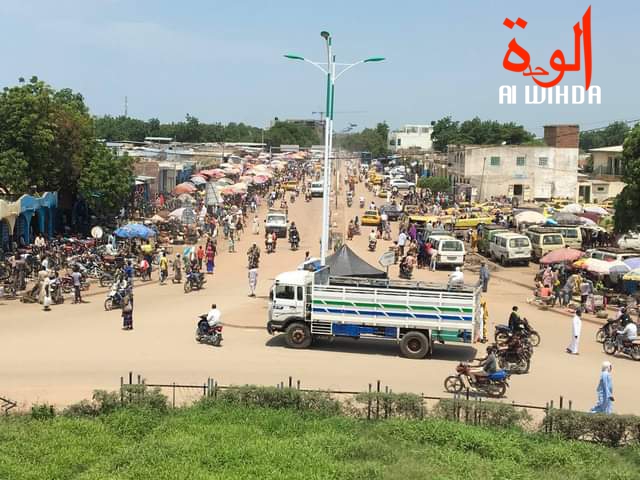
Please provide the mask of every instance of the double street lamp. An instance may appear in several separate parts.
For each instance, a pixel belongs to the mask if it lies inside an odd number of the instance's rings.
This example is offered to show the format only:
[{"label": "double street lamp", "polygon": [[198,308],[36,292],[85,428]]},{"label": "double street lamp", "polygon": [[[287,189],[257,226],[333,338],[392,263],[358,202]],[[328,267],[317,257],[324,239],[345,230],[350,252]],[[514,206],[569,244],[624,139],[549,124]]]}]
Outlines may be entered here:
[{"label": "double street lamp", "polygon": [[[330,216],[329,207],[329,201],[331,177],[331,157],[333,130],[334,108],[335,82],[338,78],[348,70],[360,64],[366,63],[379,62],[385,60],[384,57],[371,57],[352,63],[336,63],[332,48],[332,39],[330,33],[326,31],[322,31],[320,35],[325,40],[327,52],[327,63],[315,62],[299,55],[285,54],[284,56],[289,59],[307,62],[322,71],[327,78],[326,93],[325,127],[324,136],[324,161],[323,184],[323,217],[321,243],[321,265],[325,266],[326,254],[329,242],[329,220]],[[343,67],[336,75],[336,66]]]}]

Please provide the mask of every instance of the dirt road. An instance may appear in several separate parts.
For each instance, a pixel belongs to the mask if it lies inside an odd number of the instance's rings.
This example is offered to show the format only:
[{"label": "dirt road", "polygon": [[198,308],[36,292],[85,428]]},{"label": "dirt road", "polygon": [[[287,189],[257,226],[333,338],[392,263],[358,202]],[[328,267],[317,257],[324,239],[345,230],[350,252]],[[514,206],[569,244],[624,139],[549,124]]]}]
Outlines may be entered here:
[{"label": "dirt road", "polygon": [[[121,375],[131,370],[141,373],[151,382],[202,382],[209,376],[225,384],[274,384],[291,375],[307,387],[364,390],[369,383],[379,379],[397,391],[410,391],[436,395],[443,394],[442,380],[453,371],[457,362],[473,358],[477,353],[472,346],[436,346],[433,359],[418,361],[401,358],[394,344],[346,339],[320,343],[312,349],[302,351],[285,349],[281,337],[270,337],[265,330],[268,294],[273,278],[280,272],[295,268],[303,259],[306,249],[317,255],[319,248],[322,200],[318,197],[308,204],[301,197],[290,209],[290,217],[299,227],[302,243],[298,252],[291,252],[286,241],[280,241],[276,253],[268,255],[263,252],[260,264],[257,299],[247,297],[246,251],[254,240],[264,250],[262,237],[246,232],[233,253],[221,252],[216,261],[216,270],[203,291],[184,294],[181,285],[146,285],[135,290],[134,331],[122,331],[119,311],[104,312],[102,295],[89,297],[87,304],[55,306],[51,312],[43,312],[40,306],[8,301],[0,304],[0,395],[20,402],[23,406],[44,401],[61,405],[88,398],[95,388],[116,389]],[[522,312],[542,334],[542,344],[535,352],[530,375],[513,376],[507,399],[522,403],[542,404],[561,395],[573,401],[574,408],[587,409],[595,402],[595,389],[602,360],[612,360],[617,412],[640,413],[640,408],[633,394],[638,364],[628,359],[606,357],[594,339],[596,326],[584,323],[580,356],[569,356],[564,351],[570,337],[570,318],[551,312],[543,312],[524,303],[531,291],[506,280],[493,278],[487,296],[492,322],[505,323],[512,305],[519,305]],[[224,331],[225,340],[222,349],[196,344],[193,336],[198,315],[207,311],[212,302],[217,302],[223,313],[223,322],[229,324]],[[367,252],[366,229],[349,245],[372,265],[387,247],[386,242],[379,242],[377,253]],[[449,273],[417,270],[415,279],[445,281]],[[355,206],[344,211],[348,218],[363,213]],[[475,284],[477,276],[468,271],[466,281]],[[391,275],[397,277],[397,267],[391,267]],[[226,242],[220,241],[220,251],[226,249]]]}]

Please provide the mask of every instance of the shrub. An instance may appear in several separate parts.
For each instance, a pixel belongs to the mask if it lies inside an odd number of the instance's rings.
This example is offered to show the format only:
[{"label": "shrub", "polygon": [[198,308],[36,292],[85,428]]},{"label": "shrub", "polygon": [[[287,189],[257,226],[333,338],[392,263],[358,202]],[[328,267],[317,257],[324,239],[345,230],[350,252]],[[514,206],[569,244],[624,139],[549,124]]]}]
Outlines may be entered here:
[{"label": "shrub", "polygon": [[523,428],[527,426],[531,420],[531,417],[526,410],[516,408],[512,405],[499,402],[468,400],[447,400],[439,400],[432,412],[432,416],[447,420],[465,421],[469,423],[493,427],[506,428]]},{"label": "shrub", "polygon": [[640,443],[640,417],[631,415],[597,414],[567,410],[552,410],[546,415],[541,427],[566,439],[591,441],[615,447],[629,443]]},{"label": "shrub", "polygon": [[44,404],[34,404],[31,408],[31,418],[38,420],[47,420],[56,417],[56,411],[53,405],[48,404]]},{"label": "shrub", "polygon": [[126,385],[122,387],[122,392],[108,392],[104,390],[98,390],[94,391],[91,401],[85,400],[71,405],[64,410],[63,415],[71,417],[94,417],[112,413],[125,406],[135,407],[157,411],[164,412],[168,409],[168,401],[166,396],[162,394],[159,388],[150,388],[143,384],[136,385]]},{"label": "shrub", "polygon": [[385,418],[390,417],[399,417],[411,419],[423,418],[425,414],[425,409],[421,395],[406,393],[372,392],[363,392],[355,396],[355,402],[360,406],[355,406],[351,403],[351,414],[362,417],[369,416],[374,417],[378,411],[378,415]]}]

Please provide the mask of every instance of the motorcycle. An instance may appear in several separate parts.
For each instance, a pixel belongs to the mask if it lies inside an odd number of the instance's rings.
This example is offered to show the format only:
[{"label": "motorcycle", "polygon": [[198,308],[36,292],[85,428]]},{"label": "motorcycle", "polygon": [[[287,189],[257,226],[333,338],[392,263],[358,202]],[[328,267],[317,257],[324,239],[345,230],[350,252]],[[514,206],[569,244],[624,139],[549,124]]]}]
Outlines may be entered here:
[{"label": "motorcycle", "polygon": [[298,235],[292,235],[290,238],[290,242],[291,250],[295,251],[298,250],[299,246],[299,239]]},{"label": "motorcycle", "polygon": [[369,240],[368,246],[368,250],[372,252],[374,252],[376,248],[377,242],[376,240]]},{"label": "motorcycle", "polygon": [[57,280],[51,283],[51,296],[53,304],[57,304],[56,305],[64,303],[64,297],[63,295],[61,283]]},{"label": "motorcycle", "polygon": [[122,308],[123,306],[126,289],[122,288],[115,284],[114,284],[111,289],[106,298],[104,302],[104,307],[107,312],[115,308]]},{"label": "motorcycle", "polygon": [[347,199],[347,205],[349,208],[352,207],[353,202],[353,198],[350,196],[348,196]]},{"label": "motorcycle", "polygon": [[312,196],[310,192],[308,190],[305,194],[305,200],[306,202],[310,202],[312,200]]},{"label": "motorcycle", "polygon": [[364,199],[360,199],[359,204],[359,206],[361,209],[364,208],[365,204],[365,200]]},{"label": "motorcycle", "polygon": [[446,378],[443,385],[448,393],[460,393],[465,387],[476,392],[492,397],[498,398],[504,396],[509,385],[508,380],[510,374],[504,370],[500,370],[492,374],[484,376],[475,377],[471,375],[469,363],[460,363],[456,368],[456,375],[452,375]]},{"label": "motorcycle", "polygon": [[622,347],[620,350],[617,340],[617,332],[615,335],[606,337],[603,343],[603,351],[608,355],[614,355],[619,352],[628,356],[637,361],[640,361],[640,339],[630,341],[625,339],[622,343]]},{"label": "motorcycle", "polygon": [[498,365],[511,373],[524,374],[528,373],[530,369],[531,356],[523,344],[519,340],[515,340],[505,348],[499,348],[496,355],[498,360]]},{"label": "motorcycle", "polygon": [[198,322],[195,335],[195,338],[197,342],[214,346],[220,346],[223,339],[222,334],[223,325],[217,325],[212,328],[209,325],[207,319],[207,314],[199,316],[200,320]]},{"label": "motorcycle", "polygon": [[[539,346],[541,340],[538,332],[532,329],[526,318],[523,321],[521,331],[516,333],[519,335],[527,338],[533,347]],[[505,343],[514,332],[512,332],[508,325],[501,324],[495,326],[494,338],[497,344]]]},{"label": "motorcycle", "polygon": [[296,197],[295,193],[292,193],[290,196],[290,202],[291,204],[295,203],[295,199]]},{"label": "motorcycle", "polygon": [[596,334],[596,341],[603,344],[607,337],[615,337],[616,332],[621,328],[620,321],[613,319],[608,319],[606,324],[602,325],[598,330]]},{"label": "motorcycle", "polygon": [[189,293],[194,289],[199,290],[204,288],[204,283],[207,283],[203,273],[199,272],[191,271],[185,278],[184,289],[184,293]]}]

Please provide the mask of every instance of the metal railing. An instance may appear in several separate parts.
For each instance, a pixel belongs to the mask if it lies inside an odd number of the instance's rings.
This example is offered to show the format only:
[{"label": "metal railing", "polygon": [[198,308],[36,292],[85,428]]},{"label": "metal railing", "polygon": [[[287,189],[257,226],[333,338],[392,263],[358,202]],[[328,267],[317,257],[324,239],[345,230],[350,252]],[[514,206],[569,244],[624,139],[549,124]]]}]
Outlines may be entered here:
[{"label": "metal railing", "polygon": [[0,397],[0,410],[6,415],[8,415],[10,410],[16,407],[17,403],[11,400],[7,399],[3,397]]}]

